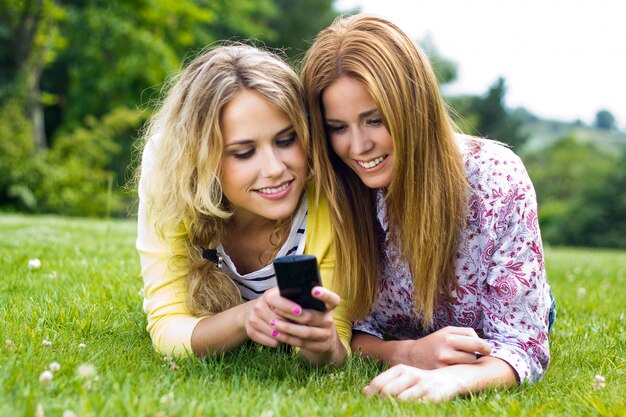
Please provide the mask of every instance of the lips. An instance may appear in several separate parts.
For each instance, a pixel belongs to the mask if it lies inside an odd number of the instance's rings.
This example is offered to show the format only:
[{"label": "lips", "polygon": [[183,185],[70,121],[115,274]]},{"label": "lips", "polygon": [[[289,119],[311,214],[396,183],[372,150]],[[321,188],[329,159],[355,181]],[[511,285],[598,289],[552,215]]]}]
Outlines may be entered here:
[{"label": "lips", "polygon": [[273,194],[277,194],[283,191],[288,188],[292,181],[289,181],[275,187],[269,187],[258,189],[257,191],[263,194],[267,194],[271,195]]}]

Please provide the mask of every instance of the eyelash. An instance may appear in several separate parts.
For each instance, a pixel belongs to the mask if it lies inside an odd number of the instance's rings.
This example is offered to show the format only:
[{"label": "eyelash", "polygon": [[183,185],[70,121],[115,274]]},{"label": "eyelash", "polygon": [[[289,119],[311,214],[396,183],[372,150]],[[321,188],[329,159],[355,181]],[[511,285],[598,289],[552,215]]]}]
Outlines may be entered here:
[{"label": "eyelash", "polygon": [[[288,148],[296,142],[296,136],[295,134],[287,138],[281,139],[276,140],[275,144],[280,148]],[[249,150],[244,152],[238,153],[233,153],[233,156],[237,159],[242,159],[240,160],[248,159],[254,155],[255,151],[253,148]]]},{"label": "eyelash", "polygon": [[[326,127],[327,131],[331,134],[336,133],[342,133],[347,129],[347,125],[333,126],[327,125]],[[372,118],[374,119],[370,119],[366,120],[366,124],[370,126],[377,127],[382,126],[383,122],[381,118]]]}]

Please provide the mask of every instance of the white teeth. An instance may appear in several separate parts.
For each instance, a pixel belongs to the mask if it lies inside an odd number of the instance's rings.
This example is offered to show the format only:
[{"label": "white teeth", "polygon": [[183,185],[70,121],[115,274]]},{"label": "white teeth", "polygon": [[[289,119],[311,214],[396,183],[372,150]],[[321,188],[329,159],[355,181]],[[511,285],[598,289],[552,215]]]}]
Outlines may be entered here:
[{"label": "white teeth", "polygon": [[376,166],[382,162],[385,158],[384,156],[381,156],[369,162],[367,162],[357,161],[358,164],[363,167],[368,169]]},{"label": "white teeth", "polygon": [[282,185],[278,187],[274,188],[265,188],[259,189],[259,193],[260,192],[264,194],[276,194],[284,190],[289,186],[290,182],[287,182]]}]

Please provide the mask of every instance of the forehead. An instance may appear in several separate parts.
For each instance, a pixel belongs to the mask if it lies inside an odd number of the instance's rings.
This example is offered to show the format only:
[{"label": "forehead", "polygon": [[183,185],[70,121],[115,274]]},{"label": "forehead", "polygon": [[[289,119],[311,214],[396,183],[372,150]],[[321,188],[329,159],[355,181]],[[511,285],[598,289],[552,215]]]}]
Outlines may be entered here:
[{"label": "forehead", "polygon": [[236,94],[224,108],[221,115],[220,120],[221,129],[225,142],[236,140],[251,139],[258,139],[267,136],[272,136],[284,129],[292,124],[291,120],[286,113],[276,106],[268,101],[262,94],[254,90],[246,89]]},{"label": "forehead", "polygon": [[341,118],[350,115],[359,114],[377,108],[376,102],[366,87],[364,83],[354,78],[346,77],[341,77],[328,86],[324,91],[322,95],[322,100],[326,117],[336,117]]}]

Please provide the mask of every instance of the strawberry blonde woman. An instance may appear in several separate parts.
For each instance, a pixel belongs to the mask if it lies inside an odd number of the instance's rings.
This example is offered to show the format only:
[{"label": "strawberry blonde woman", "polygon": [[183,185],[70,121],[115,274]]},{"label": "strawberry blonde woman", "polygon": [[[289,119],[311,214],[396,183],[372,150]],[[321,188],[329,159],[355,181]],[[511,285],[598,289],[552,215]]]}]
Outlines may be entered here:
[{"label": "strawberry blonde woman", "polygon": [[347,304],[347,316],[354,321],[352,348],[394,366],[379,375],[364,389],[364,394],[439,401],[493,387],[509,386],[541,378],[549,363],[548,327],[551,298],[545,274],[541,239],[538,227],[535,191],[520,159],[507,148],[495,142],[456,134],[439,92],[435,77],[425,54],[394,24],[376,17],[359,15],[340,19],[319,34],[305,58],[302,75],[311,116],[313,158],[317,184],[327,194],[335,229],[337,289]]},{"label": "strawberry blonde woman", "polygon": [[144,309],[147,313],[148,327],[155,348],[164,355],[212,355],[227,352],[250,340],[273,348],[283,343],[301,348],[300,353],[314,364],[342,363],[349,345],[350,323],[337,318],[336,329],[332,311],[339,305],[339,296],[328,289],[315,287],[312,295],[326,304],[327,313],[306,310],[279,295],[271,261],[277,256],[306,253],[318,256],[324,286],[330,287],[334,261],[328,207],[323,197],[314,205],[318,193],[307,187],[309,175],[307,160],[308,129],[301,84],[291,68],[274,55],[248,45],[219,46],[199,56],[176,78],[146,130],[139,185],[138,246],[144,283]]}]

